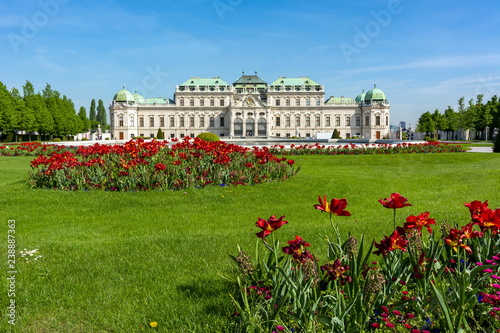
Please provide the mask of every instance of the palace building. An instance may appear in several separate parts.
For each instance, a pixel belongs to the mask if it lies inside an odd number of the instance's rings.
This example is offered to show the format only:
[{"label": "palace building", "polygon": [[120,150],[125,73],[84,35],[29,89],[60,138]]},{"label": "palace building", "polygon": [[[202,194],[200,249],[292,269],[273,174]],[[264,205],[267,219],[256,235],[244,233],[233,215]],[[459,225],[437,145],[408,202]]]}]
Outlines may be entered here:
[{"label": "palace building", "polygon": [[359,137],[370,139],[381,139],[389,134],[390,105],[383,91],[376,87],[353,98],[341,96],[325,98],[324,86],[307,77],[290,78],[280,77],[270,84],[256,75],[248,75],[244,74],[231,85],[219,77],[207,78],[193,77],[176,87],[174,98],[145,98],[138,94],[133,94],[124,88],[116,93],[109,108],[110,112],[111,134],[114,139],[126,140],[136,137],[154,138],[161,128],[165,138],[181,138],[187,136],[194,137],[203,132],[213,132],[222,138],[257,137],[263,138],[290,137],[310,138],[316,137],[318,133],[332,133],[336,128],[342,138]]}]

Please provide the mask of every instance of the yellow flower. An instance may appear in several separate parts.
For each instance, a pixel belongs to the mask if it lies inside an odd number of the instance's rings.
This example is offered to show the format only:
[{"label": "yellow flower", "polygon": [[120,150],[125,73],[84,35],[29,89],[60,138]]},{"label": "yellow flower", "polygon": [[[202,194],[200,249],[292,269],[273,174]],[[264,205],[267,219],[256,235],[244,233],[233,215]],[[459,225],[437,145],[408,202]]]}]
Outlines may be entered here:
[{"label": "yellow flower", "polygon": [[159,325],[158,324],[157,322],[150,322],[150,327],[155,328]]}]

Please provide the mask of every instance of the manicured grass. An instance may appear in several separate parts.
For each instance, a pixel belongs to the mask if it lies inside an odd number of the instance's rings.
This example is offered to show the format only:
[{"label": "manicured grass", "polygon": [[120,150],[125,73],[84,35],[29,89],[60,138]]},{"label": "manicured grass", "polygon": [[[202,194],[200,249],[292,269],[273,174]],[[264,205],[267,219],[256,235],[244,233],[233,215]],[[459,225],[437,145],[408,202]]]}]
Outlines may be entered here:
[{"label": "manicured grass", "polygon": [[[289,223],[276,232],[276,236],[284,243],[298,234],[313,245],[309,249],[321,259],[325,250],[324,234],[331,234],[327,215],[314,209],[318,195],[326,194],[328,198],[346,198],[351,217],[336,217],[342,233],[379,240],[392,231],[392,211],[382,207],[377,200],[399,191],[413,206],[398,210],[398,221],[402,224],[406,216],[428,211],[437,222],[468,223],[469,213],[462,203],[474,200],[488,200],[492,208],[500,207],[500,154],[453,153],[443,154],[364,155],[354,156],[295,156],[295,160],[302,168],[298,175],[284,182],[242,187],[209,187],[199,190],[152,192],[71,192],[29,189],[25,181],[31,157],[0,157],[0,200],[4,256],[2,268],[7,272],[7,220],[16,219],[16,250],[39,248],[42,256],[38,261],[29,263],[18,262],[16,280],[16,326],[12,327],[4,316],[0,325],[0,331],[28,332],[131,332],[150,331],[149,322],[156,321],[160,332],[218,332],[230,330],[230,314],[234,311],[229,295],[233,291],[234,267],[228,255],[236,253],[238,244],[252,255],[256,240],[255,233],[259,231],[254,225],[258,217],[267,218],[271,215],[285,215]],[[1,293],[2,304],[9,304],[6,292]]]}]

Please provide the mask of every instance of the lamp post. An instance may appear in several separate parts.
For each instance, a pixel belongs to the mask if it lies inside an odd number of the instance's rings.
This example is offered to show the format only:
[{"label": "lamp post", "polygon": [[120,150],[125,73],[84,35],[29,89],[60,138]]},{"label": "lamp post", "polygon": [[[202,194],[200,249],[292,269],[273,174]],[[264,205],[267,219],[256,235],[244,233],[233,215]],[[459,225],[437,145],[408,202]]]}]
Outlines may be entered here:
[{"label": "lamp post", "polygon": [[486,126],[485,131],[486,132],[485,135],[485,142],[489,141],[488,140],[488,134],[489,128],[490,127]]}]

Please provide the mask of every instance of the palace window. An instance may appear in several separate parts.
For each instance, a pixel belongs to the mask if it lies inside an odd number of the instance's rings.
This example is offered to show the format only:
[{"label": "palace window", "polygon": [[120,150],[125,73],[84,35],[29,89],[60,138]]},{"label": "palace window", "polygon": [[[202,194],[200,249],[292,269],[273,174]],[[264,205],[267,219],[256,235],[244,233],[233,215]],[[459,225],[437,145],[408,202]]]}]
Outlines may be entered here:
[{"label": "palace window", "polygon": [[200,115],[200,120],[199,118],[200,123],[200,127],[205,127],[205,117],[204,115]]},{"label": "palace window", "polygon": [[144,127],[144,117],[139,117],[139,125],[140,127]]},{"label": "palace window", "polygon": [[316,99],[316,106],[320,106],[320,99]]},{"label": "palace window", "polygon": [[134,117],[130,117],[129,120],[129,125],[130,127],[134,127],[135,125]]},{"label": "palace window", "polygon": [[335,121],[335,125],[336,127],[340,127],[340,116],[336,116]]},{"label": "palace window", "polygon": [[286,106],[290,106],[290,99],[286,99]]},{"label": "palace window", "polygon": [[195,125],[195,120],[194,116],[190,116],[189,119],[189,125],[190,127],[194,127]]},{"label": "palace window", "polygon": [[315,118],[315,125],[316,127],[320,127],[320,117],[318,114]]},{"label": "palace window", "polygon": [[154,127],[154,117],[150,116],[152,117],[149,117],[149,127]]},{"label": "palace window", "polygon": [[224,127],[225,125],[225,119],[224,117],[220,117],[219,119],[220,127]]},{"label": "palace window", "polygon": [[307,98],[306,101],[306,106],[310,106],[311,105],[310,100],[310,98]]},{"label": "palace window", "polygon": [[295,121],[295,125],[296,127],[300,127],[300,116],[296,116]]},{"label": "palace window", "polygon": [[214,99],[210,99],[210,106],[214,106],[215,104],[215,103]]},{"label": "palace window", "polygon": [[214,117],[210,117],[209,123],[209,127],[215,127],[215,124]]},{"label": "palace window", "polygon": [[123,116],[119,116],[118,119],[119,126],[124,126],[124,121]]},{"label": "palace window", "polygon": [[380,125],[381,124],[380,120],[380,116],[378,115],[377,114],[375,121],[376,119],[376,125]]},{"label": "palace window", "polygon": [[200,106],[204,106],[205,102],[204,104],[204,100],[202,97],[200,100]]},{"label": "palace window", "polygon": [[370,125],[370,118],[367,114],[367,116],[365,116],[365,125]]},{"label": "palace window", "polygon": [[305,121],[305,126],[307,127],[311,126],[310,116],[306,116]]},{"label": "palace window", "polygon": [[163,116],[160,116],[160,127],[165,127],[165,121]]},{"label": "palace window", "polygon": [[277,116],[275,120],[275,125],[276,127],[280,127],[281,125],[281,121],[280,116]]},{"label": "palace window", "polygon": [[224,106],[224,99],[220,99],[220,106]]},{"label": "palace window", "polygon": [[278,97],[275,101],[275,106],[280,106],[280,100]]},{"label": "palace window", "polygon": [[286,116],[285,119],[285,126],[290,127],[290,116]]},{"label": "palace window", "polygon": [[170,136],[171,139],[175,138],[175,133],[171,133]]},{"label": "palace window", "polygon": [[356,126],[360,126],[360,116],[356,116]]},{"label": "palace window", "polygon": [[389,124],[389,118],[390,117],[386,116],[386,126],[390,125]]},{"label": "palace window", "polygon": [[184,99],[181,99],[179,100],[180,106],[184,106]]},{"label": "palace window", "polygon": [[347,115],[345,119],[346,125],[347,126],[351,126],[351,119],[349,115]]},{"label": "palace window", "polygon": [[175,127],[175,119],[172,115],[170,118],[170,127]]},{"label": "palace window", "polygon": [[331,127],[331,120],[330,116],[326,116],[325,119],[325,126],[329,127],[330,125]]},{"label": "palace window", "polygon": [[180,115],[179,118],[179,127],[185,127],[185,119],[184,115]]},{"label": "palace window", "polygon": [[194,99],[190,99],[190,106],[194,106]]},{"label": "palace window", "polygon": [[300,106],[300,98],[296,98],[295,104],[296,106]]}]

